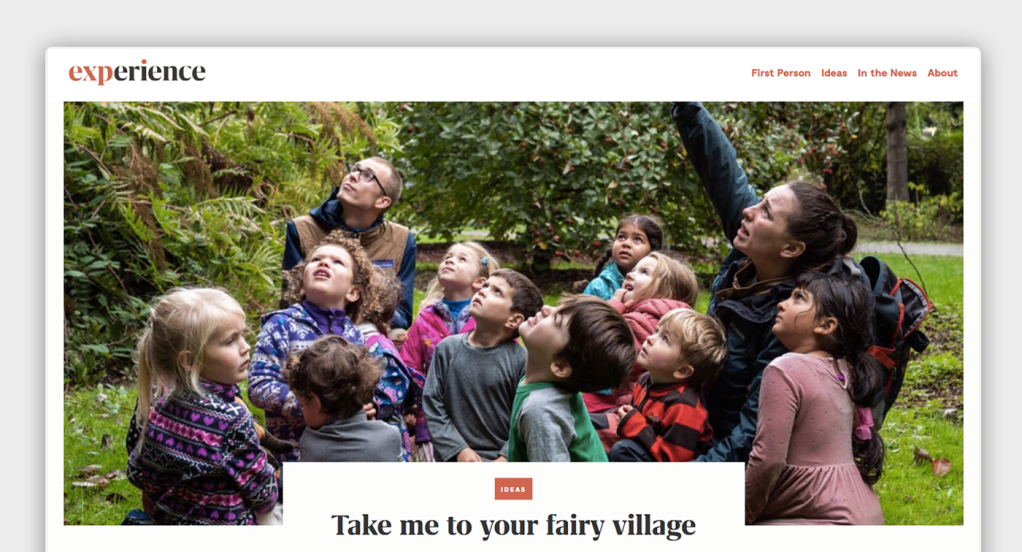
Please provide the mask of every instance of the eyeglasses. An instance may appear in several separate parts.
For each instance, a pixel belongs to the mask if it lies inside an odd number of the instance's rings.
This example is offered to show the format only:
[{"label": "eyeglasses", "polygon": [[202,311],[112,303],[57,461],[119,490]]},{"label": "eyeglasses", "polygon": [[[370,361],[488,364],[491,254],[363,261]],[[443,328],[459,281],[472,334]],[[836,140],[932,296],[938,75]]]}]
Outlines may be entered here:
[{"label": "eyeglasses", "polygon": [[383,195],[389,198],[389,196],[376,175],[370,171],[363,169],[357,165],[346,164],[346,171],[348,174],[357,175],[361,182],[369,182],[375,180]]}]

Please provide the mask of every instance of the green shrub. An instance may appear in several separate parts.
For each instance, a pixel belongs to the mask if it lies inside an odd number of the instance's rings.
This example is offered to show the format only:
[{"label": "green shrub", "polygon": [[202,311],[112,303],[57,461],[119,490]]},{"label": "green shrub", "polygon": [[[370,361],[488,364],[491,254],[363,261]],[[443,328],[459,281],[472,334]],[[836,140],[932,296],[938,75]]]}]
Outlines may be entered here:
[{"label": "green shrub", "polygon": [[[964,207],[960,195],[925,196],[916,202],[889,201],[886,207],[881,213],[881,220],[890,227],[897,239],[901,241],[935,241],[946,240],[952,237],[952,229],[954,224],[961,221]],[[920,187],[910,183],[910,189],[920,190]]]},{"label": "green shrub", "polygon": [[256,326],[260,315],[277,306],[284,227],[289,217],[320,203],[341,177],[343,162],[378,153],[392,154],[397,148],[395,123],[373,112],[371,106],[316,103],[67,103],[64,107],[64,256],[65,380],[71,384],[92,384],[106,376],[127,374],[135,339],[153,298],[177,286],[215,286],[224,288],[238,299]]}]

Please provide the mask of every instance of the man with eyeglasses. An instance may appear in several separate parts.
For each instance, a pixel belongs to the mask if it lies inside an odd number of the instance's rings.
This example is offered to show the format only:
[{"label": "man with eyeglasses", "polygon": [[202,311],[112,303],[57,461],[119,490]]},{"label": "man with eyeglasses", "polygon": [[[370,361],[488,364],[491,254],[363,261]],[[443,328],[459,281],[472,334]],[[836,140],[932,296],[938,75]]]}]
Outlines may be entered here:
[{"label": "man with eyeglasses", "polygon": [[305,215],[298,217],[287,223],[283,270],[289,270],[301,261],[330,231],[340,228],[357,238],[374,264],[382,269],[395,272],[402,286],[402,299],[392,321],[392,327],[407,329],[412,321],[413,289],[417,246],[414,236],[407,227],[384,219],[385,212],[399,200],[403,186],[402,178],[389,161],[379,157],[372,157],[346,167],[346,173],[339,187],[333,189],[328,199]]}]

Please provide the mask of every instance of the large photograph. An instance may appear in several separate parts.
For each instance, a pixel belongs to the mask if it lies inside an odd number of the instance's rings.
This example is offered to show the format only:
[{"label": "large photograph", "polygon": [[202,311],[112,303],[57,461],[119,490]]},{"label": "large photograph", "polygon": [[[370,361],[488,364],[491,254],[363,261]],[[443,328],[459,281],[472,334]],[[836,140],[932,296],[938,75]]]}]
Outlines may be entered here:
[{"label": "large photograph", "polygon": [[137,102],[64,104],[64,512],[67,525],[280,523],[287,461],[359,462],[566,461],[570,462],[745,462],[747,524],[963,525],[963,140],[963,103],[792,102],[556,103]]}]

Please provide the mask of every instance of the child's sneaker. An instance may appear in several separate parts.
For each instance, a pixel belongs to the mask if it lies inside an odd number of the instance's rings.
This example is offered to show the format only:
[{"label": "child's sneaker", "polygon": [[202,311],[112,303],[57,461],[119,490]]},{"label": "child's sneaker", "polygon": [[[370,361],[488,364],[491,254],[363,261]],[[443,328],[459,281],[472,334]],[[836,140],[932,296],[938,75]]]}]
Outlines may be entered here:
[{"label": "child's sneaker", "polygon": [[148,516],[142,509],[133,509],[128,512],[121,525],[155,525],[155,523],[150,516]]}]

